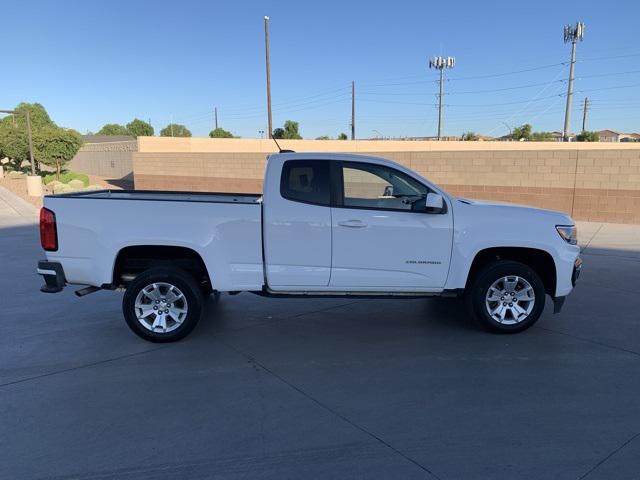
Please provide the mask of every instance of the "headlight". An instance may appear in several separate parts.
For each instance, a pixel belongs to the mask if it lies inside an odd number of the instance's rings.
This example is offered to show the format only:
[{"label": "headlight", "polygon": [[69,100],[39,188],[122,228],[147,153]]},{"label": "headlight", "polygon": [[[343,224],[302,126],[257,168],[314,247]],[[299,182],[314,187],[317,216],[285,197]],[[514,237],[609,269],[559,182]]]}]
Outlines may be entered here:
[{"label": "headlight", "polygon": [[569,226],[565,225],[556,225],[556,229],[559,235],[568,243],[572,245],[577,245],[577,227],[573,225]]}]

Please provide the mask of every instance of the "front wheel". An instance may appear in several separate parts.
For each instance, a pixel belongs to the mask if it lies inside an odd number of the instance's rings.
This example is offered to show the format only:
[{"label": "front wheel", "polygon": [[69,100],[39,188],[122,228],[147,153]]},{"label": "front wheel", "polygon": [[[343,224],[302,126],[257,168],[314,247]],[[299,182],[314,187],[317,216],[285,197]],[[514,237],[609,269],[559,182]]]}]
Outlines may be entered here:
[{"label": "front wheel", "polygon": [[198,322],[201,314],[203,299],[200,287],[190,274],[179,269],[169,268],[154,268],[140,273],[128,286],[123,297],[123,312],[127,323],[131,330],[143,339],[153,342],[171,342],[179,340],[191,332]]},{"label": "front wheel", "polygon": [[545,289],[540,277],[528,266],[518,262],[505,260],[500,260],[485,267],[476,277],[472,284],[468,297],[469,305],[475,319],[484,326],[492,331],[504,333],[514,333],[522,331],[533,325],[539,318],[543,311],[545,300]]}]

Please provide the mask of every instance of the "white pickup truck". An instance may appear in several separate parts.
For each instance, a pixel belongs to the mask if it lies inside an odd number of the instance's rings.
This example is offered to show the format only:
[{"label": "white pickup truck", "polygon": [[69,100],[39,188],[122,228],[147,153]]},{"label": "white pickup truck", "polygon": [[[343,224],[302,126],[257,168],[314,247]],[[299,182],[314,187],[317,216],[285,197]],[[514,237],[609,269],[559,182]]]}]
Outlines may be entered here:
[{"label": "white pickup truck", "polygon": [[176,341],[189,333],[199,320],[205,295],[246,291],[266,296],[345,296],[402,298],[426,296],[465,296],[473,316],[488,328],[500,332],[519,332],[531,326],[541,315],[547,293],[553,300],[557,313],[574,286],[581,268],[575,223],[566,214],[529,207],[454,198],[435,185],[402,165],[377,157],[340,154],[290,152],[271,155],[267,161],[263,195],[145,191],[102,191],[46,196],[40,218],[40,233],[46,259],[38,263],[38,273],[45,278],[44,292],[60,292],[66,284],[88,285],[75,293],[81,296],[99,289],[124,289],[123,314],[130,328],[142,338],[156,342]]}]

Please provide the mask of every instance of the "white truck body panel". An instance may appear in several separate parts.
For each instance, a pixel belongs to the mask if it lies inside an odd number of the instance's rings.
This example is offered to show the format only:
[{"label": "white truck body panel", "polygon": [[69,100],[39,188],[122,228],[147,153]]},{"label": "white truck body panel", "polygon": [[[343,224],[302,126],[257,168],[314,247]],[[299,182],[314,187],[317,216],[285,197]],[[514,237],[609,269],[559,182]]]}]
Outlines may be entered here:
[{"label": "white truck body panel", "polygon": [[218,290],[255,290],[261,288],[264,280],[262,267],[261,240],[261,208],[259,203],[213,203],[184,199],[174,202],[175,195],[168,195],[166,200],[127,199],[123,197],[116,199],[86,197],[68,198],[61,196],[46,197],[45,206],[56,213],[59,248],[57,252],[47,252],[47,260],[60,262],[64,269],[68,283],[101,286],[112,282],[114,263],[119,251],[126,247],[142,245],[154,245],[188,247],[199,254],[211,272]]},{"label": "white truck body panel", "polygon": [[446,288],[464,288],[471,265],[478,252],[488,248],[509,247],[533,248],[549,253],[553,259],[556,267],[557,280],[555,295],[559,297],[567,295],[572,289],[571,277],[574,263],[580,252],[579,245],[570,245],[559,236],[555,228],[556,225],[573,225],[573,221],[569,215],[547,210],[504,203],[476,201],[457,199],[453,201],[455,220],[452,259]]},{"label": "white truck body panel", "polygon": [[[484,202],[474,202],[453,198],[427,180],[403,166],[381,158],[340,154],[314,153],[284,153],[270,156],[266,169],[263,197],[149,192],[103,192],[45,197],[44,206],[56,214],[59,249],[46,255],[48,260],[62,263],[67,283],[100,286],[112,284],[116,258],[123,248],[134,246],[175,246],[190,248],[202,258],[214,289],[219,291],[266,290],[274,292],[363,292],[434,293],[465,288],[473,260],[484,248],[523,247],[541,250],[552,256],[557,274],[555,296],[566,296],[572,289],[571,275],[580,249],[564,241],[556,230],[555,225],[573,225],[571,218],[565,214],[532,208]],[[445,208],[442,214],[378,209],[374,205],[364,208],[311,204],[284,198],[281,194],[281,177],[285,161],[310,160],[353,162],[384,166],[402,172],[433,192],[442,195]]]}]

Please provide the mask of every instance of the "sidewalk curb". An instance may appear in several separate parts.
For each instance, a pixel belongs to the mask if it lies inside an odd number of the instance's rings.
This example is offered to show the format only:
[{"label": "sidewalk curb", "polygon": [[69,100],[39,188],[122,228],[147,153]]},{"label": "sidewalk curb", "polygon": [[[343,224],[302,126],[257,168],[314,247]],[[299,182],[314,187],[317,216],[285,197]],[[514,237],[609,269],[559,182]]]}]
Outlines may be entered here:
[{"label": "sidewalk curb", "polygon": [[25,200],[19,197],[5,188],[0,185],[0,200],[5,202],[14,210],[21,216],[29,217],[34,216],[38,214],[38,208],[33,205]]}]

